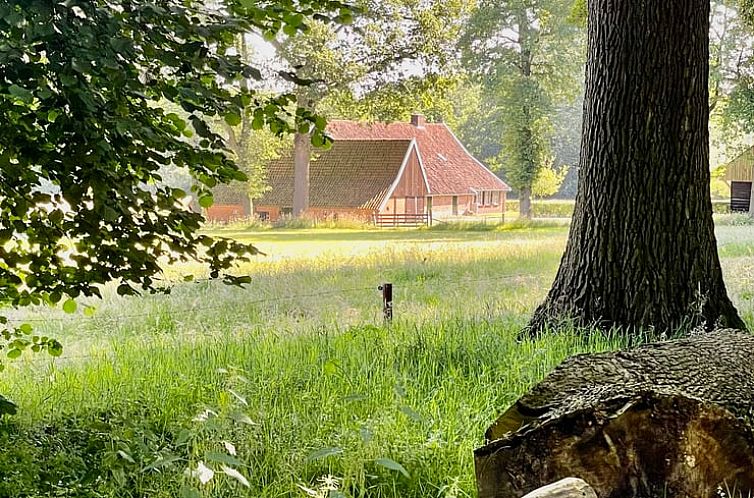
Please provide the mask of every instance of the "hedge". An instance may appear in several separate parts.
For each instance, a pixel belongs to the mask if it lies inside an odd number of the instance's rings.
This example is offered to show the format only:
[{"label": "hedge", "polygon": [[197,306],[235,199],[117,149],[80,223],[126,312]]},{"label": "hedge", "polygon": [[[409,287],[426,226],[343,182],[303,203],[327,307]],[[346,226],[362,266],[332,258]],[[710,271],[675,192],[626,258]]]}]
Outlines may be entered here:
[{"label": "hedge", "polygon": [[[533,200],[532,203],[533,216],[545,218],[567,218],[573,216],[575,201],[569,200]],[[713,212],[719,214],[725,214],[730,213],[730,200],[712,200]],[[519,212],[519,201],[515,199],[510,199],[506,201],[506,211]]]},{"label": "hedge", "polygon": [[[555,201],[547,200],[533,200],[532,205],[533,217],[556,218],[570,218],[573,214],[575,201],[569,200],[559,200]],[[519,201],[514,199],[512,200],[506,200],[506,211],[519,212]]]}]

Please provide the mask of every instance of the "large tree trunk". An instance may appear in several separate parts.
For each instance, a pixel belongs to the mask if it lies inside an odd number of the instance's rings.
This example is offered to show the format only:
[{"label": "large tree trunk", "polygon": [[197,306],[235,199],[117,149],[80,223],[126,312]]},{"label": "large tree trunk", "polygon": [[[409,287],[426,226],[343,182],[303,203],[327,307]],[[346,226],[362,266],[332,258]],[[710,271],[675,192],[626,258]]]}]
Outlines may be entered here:
[{"label": "large tree trunk", "polygon": [[754,487],[754,337],[746,333],[727,330],[678,341],[647,345],[633,351],[579,356],[567,360],[500,417],[486,434],[489,444],[475,451],[476,470],[480,498],[517,498],[546,484],[572,476],[584,479],[601,498],[627,498],[632,497],[713,498],[720,488],[728,493],[735,489],[747,498]]},{"label": "large tree trunk", "polygon": [[643,327],[658,331],[703,325],[707,330],[720,325],[735,328],[745,327],[726,293],[716,247],[709,190],[708,101],[708,50],[709,0],[667,0],[652,2],[629,0],[589,0],[589,45],[578,195],[568,244],[551,292],[530,321],[532,333],[570,318],[577,325],[618,326],[628,330]]},{"label": "large tree trunk", "polygon": [[294,193],[292,211],[294,217],[299,217],[309,208],[309,192],[310,190],[309,173],[311,150],[311,139],[308,134],[300,133],[296,133],[294,139]]}]

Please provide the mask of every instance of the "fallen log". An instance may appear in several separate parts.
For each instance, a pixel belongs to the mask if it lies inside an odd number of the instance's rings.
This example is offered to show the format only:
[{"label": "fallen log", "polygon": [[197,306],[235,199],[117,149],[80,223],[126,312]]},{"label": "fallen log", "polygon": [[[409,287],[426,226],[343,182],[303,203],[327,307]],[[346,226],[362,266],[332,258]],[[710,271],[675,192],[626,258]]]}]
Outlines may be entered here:
[{"label": "fallen log", "polygon": [[754,336],[741,332],[727,330],[687,339],[647,345],[627,352],[580,355],[568,359],[501,416],[487,432],[488,444],[474,452],[479,498],[517,498],[548,484],[570,476],[581,478],[590,484],[600,498],[656,497],[701,498],[720,496],[720,489],[728,495],[754,496]]}]

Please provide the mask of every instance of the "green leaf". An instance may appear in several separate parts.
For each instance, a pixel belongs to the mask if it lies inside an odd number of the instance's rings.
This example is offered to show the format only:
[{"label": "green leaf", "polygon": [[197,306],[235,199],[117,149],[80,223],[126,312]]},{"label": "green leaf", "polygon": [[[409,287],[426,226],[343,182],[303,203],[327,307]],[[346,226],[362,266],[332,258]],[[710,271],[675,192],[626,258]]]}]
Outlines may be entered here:
[{"label": "green leaf", "polygon": [[13,348],[15,349],[10,349],[7,353],[7,357],[11,359],[15,359],[21,356],[22,352],[20,349],[17,349]]},{"label": "green leaf", "polygon": [[239,411],[235,411],[230,414],[230,418],[236,422],[241,424],[250,425],[257,425],[248,415],[244,413]]},{"label": "green leaf", "polygon": [[85,306],[83,312],[86,317],[90,317],[90,318],[94,316],[96,312],[96,307],[92,306]]},{"label": "green leaf", "polygon": [[50,110],[47,114],[47,120],[52,123],[55,122],[55,121],[60,114],[58,111],[53,109],[54,110]]},{"label": "green leaf", "polygon": [[329,359],[325,363],[323,367],[323,373],[326,375],[333,375],[337,374],[339,370],[339,366],[336,360]]},{"label": "green leaf", "polygon": [[130,463],[134,464],[136,463],[132,457],[129,454],[122,450],[118,450],[117,453],[120,457]]},{"label": "green leaf", "polygon": [[334,456],[343,454],[343,449],[338,447],[331,447],[329,448],[324,448],[313,452],[308,455],[307,458],[308,461],[314,461]]},{"label": "green leaf", "polygon": [[22,323],[18,328],[23,334],[27,334],[27,335],[32,333],[33,329],[32,325],[28,323]]},{"label": "green leaf", "polygon": [[226,123],[231,126],[237,126],[241,124],[242,123],[242,119],[241,115],[235,112],[230,112],[226,114],[224,118]]},{"label": "green leaf", "polygon": [[62,344],[61,344],[57,341],[53,340],[48,343],[48,345],[47,349],[49,354],[54,357],[58,357],[62,355],[63,349]]},{"label": "green leaf", "polygon": [[223,453],[210,451],[205,454],[205,458],[206,460],[228,465],[239,466],[244,464],[238,459],[230,455]]},{"label": "green leaf", "polygon": [[212,194],[205,194],[201,196],[200,195],[198,202],[201,207],[206,209],[210,207],[214,204],[214,199]]},{"label": "green leaf", "polygon": [[33,96],[32,92],[26,89],[15,84],[13,84],[8,87],[8,92],[13,96],[26,103],[29,103],[33,101]]},{"label": "green leaf", "polygon": [[246,487],[250,487],[248,480],[238,471],[234,469],[224,465],[221,466],[223,473],[234,479],[244,486]]},{"label": "green leaf", "polygon": [[399,472],[407,478],[411,478],[409,474],[403,466],[397,462],[391,459],[387,458],[379,458],[375,460],[376,464],[391,470]]},{"label": "green leaf", "polygon": [[321,133],[313,133],[311,137],[311,143],[316,147],[322,147],[325,143],[324,137],[323,137]]},{"label": "green leaf", "polygon": [[64,312],[68,314],[72,314],[76,312],[77,308],[77,304],[75,300],[68,298],[63,304],[62,308]]},{"label": "green leaf", "polygon": [[134,295],[135,293],[134,289],[133,289],[127,284],[123,283],[118,286],[116,291],[118,295],[123,296],[130,295]]},{"label": "green leaf", "polygon": [[422,416],[411,408],[411,407],[404,405],[400,407],[400,411],[413,420],[417,422],[422,422],[423,420]]},{"label": "green leaf", "polygon": [[0,394],[0,415],[13,415],[17,414],[17,405],[6,398]]}]

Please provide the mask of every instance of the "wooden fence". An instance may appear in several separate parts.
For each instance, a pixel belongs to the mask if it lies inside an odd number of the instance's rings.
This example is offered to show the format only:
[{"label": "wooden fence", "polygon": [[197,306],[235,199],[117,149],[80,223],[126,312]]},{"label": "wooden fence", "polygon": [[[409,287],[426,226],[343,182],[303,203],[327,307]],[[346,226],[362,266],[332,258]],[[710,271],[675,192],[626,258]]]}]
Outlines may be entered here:
[{"label": "wooden fence", "polygon": [[412,214],[404,213],[402,214],[379,214],[375,215],[374,220],[375,225],[382,228],[391,227],[416,227],[430,225],[432,224],[432,219],[430,215],[423,213]]}]

